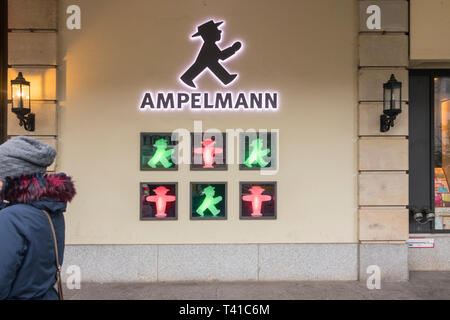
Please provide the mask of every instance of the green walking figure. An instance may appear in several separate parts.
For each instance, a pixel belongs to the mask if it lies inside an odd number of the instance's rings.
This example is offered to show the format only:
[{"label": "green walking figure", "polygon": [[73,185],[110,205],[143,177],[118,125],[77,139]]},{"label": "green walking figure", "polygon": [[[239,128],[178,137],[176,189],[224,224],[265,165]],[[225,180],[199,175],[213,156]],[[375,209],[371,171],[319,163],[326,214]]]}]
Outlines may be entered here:
[{"label": "green walking figure", "polygon": [[208,187],[204,189],[202,193],[206,196],[202,203],[198,208],[196,211],[200,216],[204,216],[204,212],[208,209],[212,214],[213,216],[217,216],[220,212],[220,210],[216,208],[216,206],[215,205],[222,201],[222,196],[219,196],[214,198],[215,192],[215,188],[211,186],[208,186]]},{"label": "green walking figure", "polygon": [[168,146],[167,141],[164,139],[158,139],[153,146],[156,147],[156,151],[149,161],[148,160],[148,165],[153,168],[157,167],[158,163],[160,163],[166,168],[170,168],[173,164],[171,160],[170,159],[173,153],[174,153],[174,149],[166,150]]},{"label": "green walking figure", "polygon": [[268,155],[271,151],[269,148],[265,149],[263,149],[263,144],[262,140],[258,138],[258,139],[253,140],[250,145],[250,153],[248,157],[245,161],[244,163],[247,167],[251,167],[255,164],[257,164],[261,167],[266,167],[269,163],[270,162],[264,160],[264,157]]}]

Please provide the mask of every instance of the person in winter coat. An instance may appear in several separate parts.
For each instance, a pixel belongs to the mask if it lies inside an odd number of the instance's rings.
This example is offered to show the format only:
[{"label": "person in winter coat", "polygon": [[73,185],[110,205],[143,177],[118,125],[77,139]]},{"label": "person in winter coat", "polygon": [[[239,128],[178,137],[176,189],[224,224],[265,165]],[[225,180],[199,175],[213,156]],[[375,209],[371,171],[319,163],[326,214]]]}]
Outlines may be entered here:
[{"label": "person in winter coat", "polygon": [[55,174],[46,174],[46,168],[53,163],[56,153],[55,149],[33,138],[20,136],[11,139],[0,145],[0,299],[23,299],[54,300],[58,299],[57,292],[54,288],[57,270],[55,259],[56,259],[53,236],[49,221],[44,211],[50,215],[55,230],[60,264],[63,260],[65,240],[65,224],[63,214],[66,210],[67,203],[72,200],[76,193],[72,179],[63,173]]}]

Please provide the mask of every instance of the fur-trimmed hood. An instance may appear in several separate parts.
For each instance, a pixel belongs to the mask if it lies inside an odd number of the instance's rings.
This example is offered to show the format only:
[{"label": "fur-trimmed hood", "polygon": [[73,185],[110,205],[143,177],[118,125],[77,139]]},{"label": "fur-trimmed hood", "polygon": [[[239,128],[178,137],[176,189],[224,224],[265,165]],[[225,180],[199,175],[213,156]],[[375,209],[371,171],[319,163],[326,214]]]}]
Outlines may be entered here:
[{"label": "fur-trimmed hood", "polygon": [[66,203],[72,200],[76,193],[75,187],[70,177],[63,173],[57,173],[59,174],[30,175],[26,175],[14,178],[6,178],[3,182],[3,186],[0,192],[0,201],[7,201],[11,204],[16,204],[20,203],[25,204],[30,204],[39,201],[47,201],[62,202]]}]

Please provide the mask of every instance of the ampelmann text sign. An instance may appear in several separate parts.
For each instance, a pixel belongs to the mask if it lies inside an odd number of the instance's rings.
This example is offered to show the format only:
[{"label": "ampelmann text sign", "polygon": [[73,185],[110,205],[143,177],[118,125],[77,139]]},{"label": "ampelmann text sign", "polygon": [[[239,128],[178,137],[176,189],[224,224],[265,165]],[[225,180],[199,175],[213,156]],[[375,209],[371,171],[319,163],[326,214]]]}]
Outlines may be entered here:
[{"label": "ampelmann text sign", "polygon": [[278,93],[265,93],[257,92],[239,93],[235,95],[232,93],[214,93],[212,94],[204,92],[203,93],[197,92],[188,93],[174,92],[163,93],[159,92],[155,94],[148,92],[144,95],[140,110],[167,109],[180,109],[189,108],[194,110],[205,109],[210,110],[239,109],[243,110],[260,109],[265,109],[274,110],[278,109]]}]

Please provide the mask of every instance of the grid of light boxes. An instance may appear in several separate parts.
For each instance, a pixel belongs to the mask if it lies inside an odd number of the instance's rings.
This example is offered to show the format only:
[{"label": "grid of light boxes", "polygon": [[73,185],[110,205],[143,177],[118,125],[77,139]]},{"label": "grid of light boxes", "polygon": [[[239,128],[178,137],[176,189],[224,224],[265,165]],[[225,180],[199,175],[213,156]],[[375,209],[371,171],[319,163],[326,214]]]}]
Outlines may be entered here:
[{"label": "grid of light boxes", "polygon": [[[178,170],[178,137],[177,133],[153,132],[141,133],[140,144],[140,170],[145,171],[174,171]],[[140,220],[178,220],[178,182],[141,182],[140,187]],[[246,132],[239,134],[239,170],[274,170],[277,165],[277,132]],[[190,201],[190,220],[227,220],[227,182],[213,181],[206,182],[191,182],[189,191]],[[277,184],[273,181],[248,181],[239,183],[239,209],[240,219],[254,220],[269,219],[276,219]],[[218,132],[197,132],[190,135],[191,162],[190,171],[228,171],[227,156],[227,138],[226,133]]]}]

